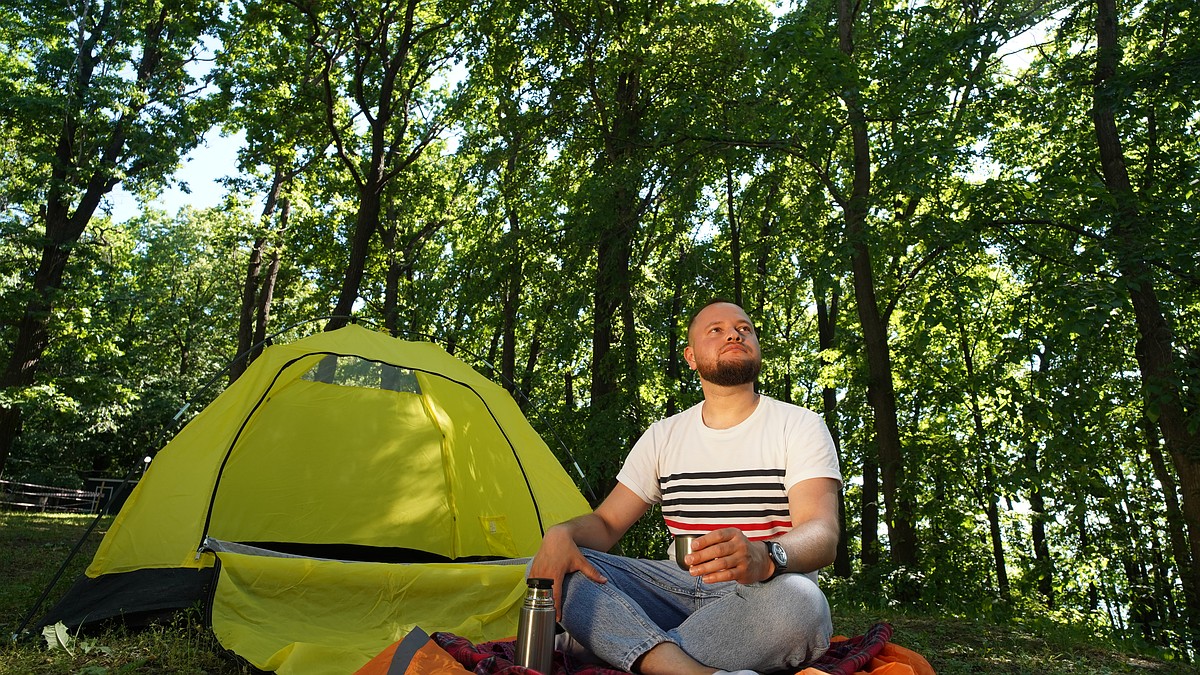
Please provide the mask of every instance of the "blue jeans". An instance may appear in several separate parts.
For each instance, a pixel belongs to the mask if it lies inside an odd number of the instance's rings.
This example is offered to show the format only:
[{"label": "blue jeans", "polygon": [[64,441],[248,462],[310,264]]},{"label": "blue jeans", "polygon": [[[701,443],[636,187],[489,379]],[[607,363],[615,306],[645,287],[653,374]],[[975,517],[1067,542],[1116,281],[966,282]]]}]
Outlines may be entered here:
[{"label": "blue jeans", "polygon": [[561,624],[574,639],[609,664],[631,671],[636,660],[659,643],[673,642],[702,664],[724,670],[750,669],[763,672],[797,668],[820,657],[828,649],[832,626],[828,601],[815,582],[803,574],[784,574],[768,582],[744,585],[733,582],[707,584],[677,567],[673,561],[633,559],[585,549],[583,553],[608,581],[598,584],[579,573],[569,574],[564,581]]}]

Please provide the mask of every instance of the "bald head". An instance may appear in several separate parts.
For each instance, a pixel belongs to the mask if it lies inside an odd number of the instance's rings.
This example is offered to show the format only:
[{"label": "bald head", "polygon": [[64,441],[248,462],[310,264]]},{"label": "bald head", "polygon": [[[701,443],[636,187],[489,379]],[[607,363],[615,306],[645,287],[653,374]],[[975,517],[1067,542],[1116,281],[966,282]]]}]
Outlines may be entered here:
[{"label": "bald head", "polygon": [[686,337],[689,345],[694,343],[694,336],[693,332],[697,327],[704,315],[711,315],[713,312],[706,311],[720,306],[727,305],[729,309],[739,311],[746,321],[752,323],[748,315],[742,307],[735,302],[722,298],[716,298],[708,302],[696,310],[691,316],[689,320]]},{"label": "bald head", "polygon": [[684,357],[690,368],[697,371],[703,383],[724,387],[740,387],[753,384],[761,369],[761,353],[755,328],[745,311],[739,305],[726,301],[711,302],[701,309],[690,322],[688,346],[684,350]]}]

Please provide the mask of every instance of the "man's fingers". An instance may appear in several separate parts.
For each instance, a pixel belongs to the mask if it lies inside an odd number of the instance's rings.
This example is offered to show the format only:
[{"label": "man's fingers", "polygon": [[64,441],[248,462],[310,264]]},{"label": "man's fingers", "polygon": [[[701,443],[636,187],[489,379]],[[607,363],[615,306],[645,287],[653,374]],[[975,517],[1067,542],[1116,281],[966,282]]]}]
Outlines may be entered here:
[{"label": "man's fingers", "polygon": [[[573,567],[570,571],[577,571],[593,581],[597,583],[607,583],[607,579],[584,557],[580,556]],[[555,608],[556,619],[561,619],[561,615],[565,574],[557,574],[553,576],[554,588],[553,596]]]},{"label": "man's fingers", "polygon": [[578,566],[577,570],[583,573],[588,578],[597,583],[606,583],[607,579],[585,558],[581,558],[582,564]]},{"label": "man's fingers", "polygon": [[563,576],[559,575],[554,578],[553,583],[553,597],[556,621],[560,620],[561,616],[563,583]]},{"label": "man's fingers", "polygon": [[750,551],[750,542],[741,531],[735,528],[723,528],[712,532],[697,540],[697,548],[685,557],[685,561],[690,563],[690,571],[693,576],[699,576],[706,583],[714,583],[728,581],[737,581],[741,583],[752,583],[751,568],[753,557]]},{"label": "man's fingers", "polygon": [[750,583],[750,561],[748,557],[741,555],[735,555],[717,556],[701,564],[694,565],[691,569],[693,576],[700,576],[705,583],[714,583],[726,581],[737,581],[741,583]]}]

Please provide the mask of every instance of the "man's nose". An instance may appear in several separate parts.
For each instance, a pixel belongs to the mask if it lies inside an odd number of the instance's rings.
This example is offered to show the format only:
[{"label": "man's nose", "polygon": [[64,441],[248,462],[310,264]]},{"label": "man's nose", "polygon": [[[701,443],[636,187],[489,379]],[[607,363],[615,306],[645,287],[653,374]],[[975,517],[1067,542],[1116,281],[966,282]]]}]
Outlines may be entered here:
[{"label": "man's nose", "polygon": [[727,337],[727,341],[733,341],[740,342],[744,339],[739,331],[732,331]]}]

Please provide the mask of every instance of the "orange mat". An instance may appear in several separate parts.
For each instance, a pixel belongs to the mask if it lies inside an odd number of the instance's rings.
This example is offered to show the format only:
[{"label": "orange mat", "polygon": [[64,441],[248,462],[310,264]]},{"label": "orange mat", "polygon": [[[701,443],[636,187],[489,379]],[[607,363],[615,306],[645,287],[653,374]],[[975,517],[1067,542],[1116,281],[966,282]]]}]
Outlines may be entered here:
[{"label": "orange mat", "polygon": [[[854,671],[854,675],[864,674],[871,675],[936,675],[936,672],[922,655],[914,651],[887,641],[878,654],[869,661],[862,669]],[[807,668],[796,675],[828,675],[826,671],[811,668]],[[831,641],[831,647],[849,639],[843,636],[835,636]]]},{"label": "orange mat", "polygon": [[[472,675],[472,671],[465,669],[460,663],[419,628],[415,628],[403,639],[389,646],[357,671],[354,675]],[[935,671],[924,657],[916,652],[888,641],[861,669],[853,671],[854,675],[937,675]],[[801,671],[796,675],[828,675],[829,671],[809,667]],[[843,636],[835,636],[831,642],[831,650],[851,639]],[[520,671],[531,672],[517,666],[510,666],[504,669],[509,672]]]}]

